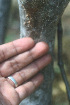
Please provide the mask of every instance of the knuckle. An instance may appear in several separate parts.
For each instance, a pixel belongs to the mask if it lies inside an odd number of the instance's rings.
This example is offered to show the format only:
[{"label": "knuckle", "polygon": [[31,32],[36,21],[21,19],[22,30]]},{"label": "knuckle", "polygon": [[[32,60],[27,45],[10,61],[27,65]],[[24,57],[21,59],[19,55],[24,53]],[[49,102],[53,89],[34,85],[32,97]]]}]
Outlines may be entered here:
[{"label": "knuckle", "polygon": [[1,48],[0,50],[0,62],[4,60],[5,58],[5,53]]},{"label": "knuckle", "polygon": [[31,58],[33,62],[35,59],[31,50],[29,50],[29,55]]},{"label": "knuckle", "polygon": [[18,75],[22,78],[20,79],[24,81],[23,82],[27,79],[26,78],[25,72],[21,73],[23,72],[18,72]]},{"label": "knuckle", "polygon": [[33,66],[34,64],[34,68],[36,68],[39,72],[40,69],[36,61],[34,61]]},{"label": "knuckle", "polygon": [[[29,84],[29,88],[27,85],[24,85],[24,89],[26,93],[26,96],[29,96],[36,88],[35,84],[31,81],[27,84]],[[31,89],[31,87],[32,87],[32,88]]]},{"label": "knuckle", "polygon": [[18,62],[14,59],[15,60],[10,60],[9,63],[11,69],[12,67],[12,71],[15,72],[18,70],[19,70],[19,66]]},{"label": "knuckle", "polygon": [[33,90],[33,91],[37,89],[35,88],[37,88],[35,83],[32,81],[30,82],[32,82]]},{"label": "knuckle", "polygon": [[16,52],[17,55],[18,53],[18,51],[13,41],[11,43],[15,52]]},{"label": "knuckle", "polygon": [[24,85],[24,89],[27,97],[28,95],[29,97],[30,92],[27,86]]}]

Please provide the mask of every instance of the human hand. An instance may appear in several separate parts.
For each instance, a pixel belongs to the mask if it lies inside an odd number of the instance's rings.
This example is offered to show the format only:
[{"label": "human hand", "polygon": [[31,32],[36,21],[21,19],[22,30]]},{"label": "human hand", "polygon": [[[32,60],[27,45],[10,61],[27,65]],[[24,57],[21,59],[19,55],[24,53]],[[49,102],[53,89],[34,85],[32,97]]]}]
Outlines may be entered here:
[{"label": "human hand", "polygon": [[[43,75],[38,72],[42,69],[51,62],[51,56],[47,54],[47,53],[49,49],[48,45],[46,43],[42,42],[40,42],[36,44],[34,42],[31,38],[22,38],[24,39],[19,39],[15,41],[2,45],[0,45],[0,105],[19,105],[19,104],[22,100],[28,96],[37,89],[37,88],[43,81]],[[17,88],[15,85],[13,81],[8,78],[10,76],[12,76],[16,81],[18,85]]]}]

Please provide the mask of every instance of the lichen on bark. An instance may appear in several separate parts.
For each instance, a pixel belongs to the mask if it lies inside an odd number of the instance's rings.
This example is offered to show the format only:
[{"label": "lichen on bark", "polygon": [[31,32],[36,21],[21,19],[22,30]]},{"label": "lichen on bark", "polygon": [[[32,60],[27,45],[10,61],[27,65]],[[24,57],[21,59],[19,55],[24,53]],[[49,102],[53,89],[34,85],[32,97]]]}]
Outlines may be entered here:
[{"label": "lichen on bark", "polygon": [[44,80],[43,84],[39,87],[37,91],[35,92],[30,96],[24,100],[21,104],[21,105],[25,104],[23,105],[52,105],[52,87],[54,75],[53,63],[54,61],[54,52],[53,54],[54,49],[54,45],[55,35],[57,27],[57,25],[66,7],[69,2],[69,0],[18,0],[19,5],[20,19],[20,36],[21,38],[24,37],[28,36],[32,37],[35,41],[35,42],[44,41],[48,43],[50,48],[50,51],[49,52],[52,56],[52,60],[51,64],[50,64],[45,68],[44,68],[43,72],[42,72],[44,76]]}]

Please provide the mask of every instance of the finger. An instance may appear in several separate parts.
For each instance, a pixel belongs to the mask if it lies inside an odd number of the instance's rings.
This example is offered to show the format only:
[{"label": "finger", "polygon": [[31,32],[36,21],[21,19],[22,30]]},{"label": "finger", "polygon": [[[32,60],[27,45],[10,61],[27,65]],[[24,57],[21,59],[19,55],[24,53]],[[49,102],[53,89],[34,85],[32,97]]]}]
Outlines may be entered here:
[{"label": "finger", "polygon": [[0,45],[0,62],[2,62],[8,59],[9,58],[21,53],[26,51],[30,49],[34,46],[34,42],[33,39],[32,39],[28,37],[27,38],[19,39],[12,42],[6,44]]},{"label": "finger", "polygon": [[14,73],[18,71],[32,62],[38,58],[42,56],[46,53],[47,53],[49,48],[48,45],[42,42],[37,43],[31,50],[30,50],[15,57],[11,59],[10,59],[7,61],[1,64],[1,67],[0,72],[3,77],[6,77],[13,74]]},{"label": "finger", "polygon": [[28,82],[27,83],[22,85],[15,89],[19,95],[20,101],[21,101],[27,97],[37,89],[43,81],[43,76],[40,74],[39,74],[36,76]]},{"label": "finger", "polygon": [[[51,62],[51,56],[49,55],[45,55],[44,57],[40,58],[29,65],[20,71],[15,73],[15,74],[12,75],[13,77],[16,81],[18,85],[18,86],[22,84],[26,81],[33,77],[35,75],[39,72],[41,71],[39,70],[41,70]],[[9,79],[7,79],[10,84],[15,87],[15,84]]]},{"label": "finger", "polygon": [[[20,99],[19,101],[19,97],[17,93],[13,87],[7,82],[5,78],[0,78],[0,97],[1,95],[0,99],[3,99],[1,100],[0,101],[1,102],[2,100],[2,104],[0,104],[0,105],[4,104],[2,105],[19,105]],[[16,101],[13,101],[14,100]]]}]

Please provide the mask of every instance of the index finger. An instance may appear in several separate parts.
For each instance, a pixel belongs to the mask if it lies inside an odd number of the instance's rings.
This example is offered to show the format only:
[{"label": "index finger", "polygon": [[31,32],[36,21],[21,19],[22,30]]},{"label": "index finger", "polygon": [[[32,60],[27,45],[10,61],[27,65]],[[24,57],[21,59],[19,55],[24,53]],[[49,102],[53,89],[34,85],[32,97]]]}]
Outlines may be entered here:
[{"label": "index finger", "polygon": [[26,37],[28,38],[24,38],[16,40],[6,44],[0,45],[0,62],[2,62],[14,56],[26,51],[30,49],[34,46],[34,42],[32,38]]}]

